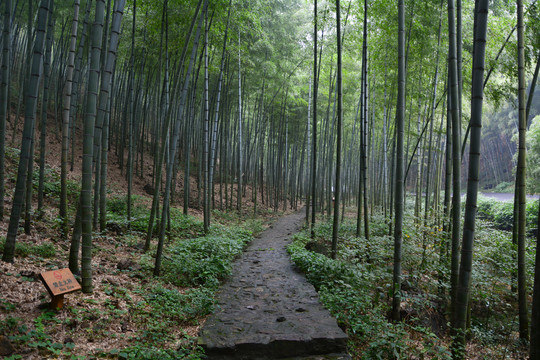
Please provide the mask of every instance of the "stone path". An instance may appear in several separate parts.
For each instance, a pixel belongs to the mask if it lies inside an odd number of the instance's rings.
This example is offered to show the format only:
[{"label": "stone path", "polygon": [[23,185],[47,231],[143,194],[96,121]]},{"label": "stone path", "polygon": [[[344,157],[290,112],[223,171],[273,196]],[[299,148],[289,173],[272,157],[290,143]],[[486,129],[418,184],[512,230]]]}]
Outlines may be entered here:
[{"label": "stone path", "polygon": [[320,305],[315,289],[292,264],[286,251],[286,247],[291,241],[290,236],[300,229],[304,216],[303,211],[281,218],[251,243],[241,258],[233,264],[233,276],[221,289],[218,300],[219,308],[207,321],[202,329],[199,344],[205,348],[209,359],[350,359],[346,354],[346,336],[326,309]]}]

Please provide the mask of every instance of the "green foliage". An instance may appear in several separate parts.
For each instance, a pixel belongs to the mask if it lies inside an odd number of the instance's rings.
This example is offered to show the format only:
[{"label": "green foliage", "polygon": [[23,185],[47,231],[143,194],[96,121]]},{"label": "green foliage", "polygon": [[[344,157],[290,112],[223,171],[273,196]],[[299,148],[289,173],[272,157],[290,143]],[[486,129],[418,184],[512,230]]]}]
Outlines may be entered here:
[{"label": "green foliage", "polygon": [[8,316],[0,320],[0,333],[6,335],[10,335],[14,334],[17,330],[20,322],[22,319],[16,317]]},{"label": "green foliage", "polygon": [[[175,350],[165,349],[160,345],[168,341],[179,340],[173,338],[170,329],[182,324],[198,325],[200,319],[214,311],[214,295],[220,282],[230,274],[232,261],[240,254],[247,243],[252,239],[254,234],[262,230],[262,222],[255,220],[248,220],[243,223],[226,226],[218,224],[211,226],[209,234],[205,237],[179,239],[166,248],[160,276],[151,286],[139,290],[145,299],[134,306],[133,313],[134,319],[144,325],[145,330],[137,335],[137,344],[128,348],[113,351],[118,357],[128,359],[199,359],[203,358],[202,349],[197,346],[195,339],[184,334],[180,348]],[[177,228],[187,235],[192,236],[188,229],[192,225],[199,226],[198,220],[171,211],[171,218],[178,217],[179,221]],[[188,288],[184,290],[172,289],[161,281]],[[151,268],[150,259],[147,255],[142,264],[149,269]]]},{"label": "green foliage", "polygon": [[161,359],[170,360],[177,359],[178,354],[174,351],[146,345],[147,344],[137,344],[137,345],[128,347],[123,349],[114,349],[108,352],[100,352],[96,355],[101,357],[105,357],[112,356],[124,360],[142,360]]},{"label": "green foliage", "polygon": [[230,274],[232,260],[241,253],[244,247],[252,238],[252,231],[246,229],[241,227],[229,228],[217,225],[212,227],[209,235],[205,237],[177,241],[169,248],[169,253],[163,261],[162,270],[163,277],[172,283],[179,286],[197,286],[201,285],[207,287],[214,288],[218,286],[220,281]]},{"label": "green foliage", "polygon": [[180,210],[176,208],[172,208],[170,212],[171,219],[170,236],[178,238],[191,238],[196,237],[203,236],[204,232],[204,225],[202,221],[190,215],[183,214]]},{"label": "green foliage", "polygon": [[[44,172],[44,180],[43,187],[44,195],[55,199],[60,197],[61,187],[61,183],[60,174],[56,170],[47,165],[46,164]],[[75,200],[80,193],[80,182],[68,179],[67,180],[67,195],[69,200],[71,201]],[[39,181],[39,167],[36,167],[32,174],[32,184],[34,191],[38,191]]]},{"label": "green foliage", "polygon": [[113,223],[121,227],[125,231],[129,228],[134,231],[142,232],[146,232],[149,216],[147,205],[143,204],[143,198],[139,196],[134,195],[131,200],[132,202],[132,207],[131,222],[128,222],[127,217],[127,198],[124,196],[114,196],[107,199],[107,223],[109,224]]},{"label": "green foliage", "polygon": [[[392,270],[383,265],[388,261],[387,246],[389,238],[384,236],[374,237],[369,244],[362,238],[350,238],[350,232],[354,227],[351,222],[346,221],[343,225],[344,230],[339,236],[347,239],[339,250],[339,260],[333,260],[323,255],[306,250],[305,245],[311,241],[307,232],[297,233],[288,248],[291,258],[300,269],[305,272],[308,279],[318,290],[322,302],[346,329],[349,336],[350,353],[355,357],[371,359],[383,359],[390,358],[405,359],[420,354],[429,358],[450,359],[450,354],[441,344],[440,340],[427,329],[412,326],[405,323],[389,323],[385,316],[389,309],[387,301]],[[317,236],[328,236],[328,224],[321,224],[315,227]],[[384,234],[385,219],[381,216],[376,222],[380,232]],[[410,333],[421,333],[420,340],[413,339]],[[422,342],[421,351],[418,347],[417,341]],[[363,262],[367,257],[370,262]]]},{"label": "green foliage", "polygon": [[106,353],[97,353],[99,357],[113,356],[123,360],[149,360],[158,359],[169,360],[184,359],[197,360],[203,358],[202,351],[200,348],[195,347],[195,349],[189,348],[181,348],[177,350],[165,349],[145,344],[139,344],[122,349],[114,349]]},{"label": "green foliage", "polygon": [[38,349],[41,355],[46,357],[65,358],[70,358],[72,355],[71,351],[75,348],[73,343],[57,343],[52,340],[47,330],[50,326],[58,324],[62,321],[56,317],[56,313],[49,311],[43,311],[39,316],[34,319],[34,328],[30,329],[25,325],[19,325],[20,319],[10,317],[0,321],[0,333],[7,334],[10,341],[15,345],[28,347]]},{"label": "green foliage", "polygon": [[538,194],[540,193],[540,115],[533,119],[527,135],[527,184],[526,182],[528,192]]},{"label": "green foliage", "polygon": [[[354,357],[366,359],[389,358],[422,358],[451,359],[450,352],[445,348],[448,301],[449,281],[449,260],[446,256],[441,259],[439,254],[447,254],[445,247],[447,236],[439,226],[426,226],[414,221],[414,208],[409,207],[403,228],[402,323],[392,323],[387,318],[390,308],[392,273],[393,238],[387,235],[388,225],[384,216],[373,216],[370,226],[373,231],[370,241],[354,236],[355,220],[346,218],[340,229],[338,258],[333,260],[304,248],[313,241],[307,231],[296,234],[293,242],[288,248],[291,258],[318,290],[321,300],[347,331],[350,341],[349,353]],[[497,228],[511,221],[512,203],[502,203],[486,198],[481,198],[478,211],[485,218],[477,221],[473,267],[471,301],[471,321],[473,341],[486,347],[485,353],[488,358],[502,357],[506,350],[521,351],[507,334],[517,331],[516,304],[512,290],[512,273],[515,269],[516,251],[509,232]],[[320,244],[328,242],[331,235],[331,223],[320,222],[315,228],[315,237]],[[534,263],[534,242],[529,239],[527,243],[526,263],[529,270],[528,281],[532,282]],[[529,202],[528,214],[533,215],[537,209],[537,201]]]},{"label": "green foliage", "polygon": [[354,270],[348,266],[343,262],[333,260],[321,254],[306,250],[305,247],[309,240],[307,233],[300,233],[293,236],[293,242],[289,245],[288,250],[292,260],[301,270],[305,272],[308,279],[317,289],[331,286],[335,284],[354,284],[356,279]]},{"label": "green foliage", "polygon": [[504,181],[500,183],[495,187],[494,192],[501,193],[512,193],[514,190],[514,182],[510,181]]},{"label": "green foliage", "polygon": [[538,226],[538,211],[539,203],[538,199],[533,201],[527,201],[526,210],[526,221],[528,229],[536,229]]},{"label": "green foliage", "polygon": [[151,309],[151,314],[160,315],[156,317],[161,321],[164,321],[163,316],[166,316],[166,320],[172,325],[175,323],[182,323],[197,324],[198,319],[207,315],[214,310],[213,291],[203,287],[189,289],[182,293],[178,290],[165,288],[159,285],[151,288],[145,295],[146,300]]},{"label": "green foliage", "polygon": [[182,340],[182,346],[176,350],[167,349],[162,346],[167,342],[179,340],[171,332],[171,328],[177,328],[179,324],[199,325],[199,320],[214,310],[214,298],[213,291],[204,287],[190,289],[183,291],[166,288],[159,280],[149,287],[139,289],[139,291],[143,297],[143,301],[137,303],[131,311],[134,321],[144,325],[144,330],[136,334],[136,345],[123,349],[114,350],[109,354],[116,355],[120,358],[131,359],[174,359],[181,358],[198,359],[202,353],[201,349],[196,345],[196,339],[192,338],[185,334]]},{"label": "green foliage", "polygon": [[[15,245],[15,256],[22,257],[35,256],[43,258],[52,258],[56,256],[56,250],[53,244],[49,242],[44,243],[35,245],[36,244],[25,243],[18,241]],[[5,245],[5,237],[0,240],[0,253],[3,253],[4,243]]]},{"label": "green foliage", "polygon": [[[497,229],[511,231],[513,227],[513,202],[503,202],[490,198],[481,196],[478,198],[477,211],[479,216],[484,219],[491,221]],[[537,229],[538,205],[538,200],[528,200],[527,203],[526,213],[527,229]]]},{"label": "green foliage", "polygon": [[[43,186],[44,195],[56,201],[60,196],[61,189],[60,174],[57,170],[46,164],[44,171],[44,181]],[[80,182],[75,180],[67,179],[67,192],[68,200],[71,202],[75,201],[80,193]],[[6,147],[5,151],[6,160],[15,164],[19,160],[20,150],[16,148]],[[32,186],[34,191],[37,192],[39,184],[39,166],[35,166],[32,175]],[[6,176],[14,182],[15,182],[16,172],[9,172]]]}]

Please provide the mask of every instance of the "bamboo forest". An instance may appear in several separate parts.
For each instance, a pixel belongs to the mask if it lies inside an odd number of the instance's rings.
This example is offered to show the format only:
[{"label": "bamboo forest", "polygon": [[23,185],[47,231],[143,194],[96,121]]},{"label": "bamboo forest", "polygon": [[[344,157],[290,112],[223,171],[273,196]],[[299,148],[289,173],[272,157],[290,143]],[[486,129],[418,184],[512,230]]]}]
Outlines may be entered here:
[{"label": "bamboo forest", "polygon": [[0,0],[0,355],[5,359],[454,359],[540,359],[540,206],[540,1],[525,0]]}]

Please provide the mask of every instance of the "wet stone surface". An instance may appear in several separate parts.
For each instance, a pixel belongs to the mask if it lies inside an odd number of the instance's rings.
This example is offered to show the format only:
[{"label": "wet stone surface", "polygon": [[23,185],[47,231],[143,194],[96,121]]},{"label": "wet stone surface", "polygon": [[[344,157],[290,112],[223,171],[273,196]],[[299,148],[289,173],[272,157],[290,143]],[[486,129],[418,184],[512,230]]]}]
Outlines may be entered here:
[{"label": "wet stone surface", "polygon": [[304,218],[303,212],[298,212],[280,219],[250,244],[242,257],[235,262],[232,276],[222,288],[218,296],[218,309],[207,321],[202,329],[199,344],[203,346],[209,359],[349,359],[346,355],[346,336],[326,309],[319,303],[317,294],[314,288],[292,264],[286,251],[291,235],[298,231]]}]

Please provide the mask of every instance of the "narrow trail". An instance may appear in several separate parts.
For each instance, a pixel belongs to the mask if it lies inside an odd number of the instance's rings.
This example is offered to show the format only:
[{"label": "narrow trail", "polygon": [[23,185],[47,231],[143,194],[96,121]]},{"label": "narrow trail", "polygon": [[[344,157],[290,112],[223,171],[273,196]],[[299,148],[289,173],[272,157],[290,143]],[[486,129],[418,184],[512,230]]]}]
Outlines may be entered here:
[{"label": "narrow trail", "polygon": [[291,235],[299,230],[304,219],[304,213],[300,211],[281,218],[251,243],[241,258],[234,263],[232,276],[221,289],[218,298],[219,309],[207,320],[202,329],[199,344],[204,346],[209,359],[350,359],[346,354],[347,335],[337,326],[336,321],[320,303],[315,289],[292,264],[286,251],[286,247],[291,241]]}]

